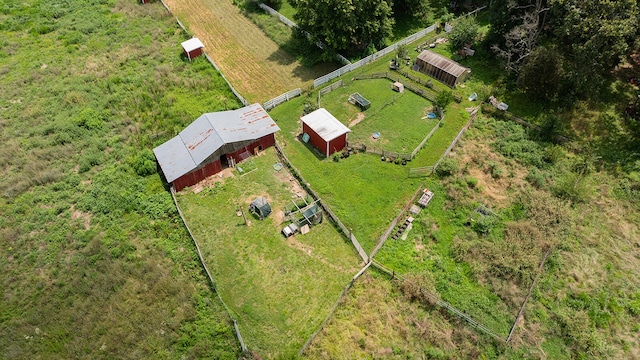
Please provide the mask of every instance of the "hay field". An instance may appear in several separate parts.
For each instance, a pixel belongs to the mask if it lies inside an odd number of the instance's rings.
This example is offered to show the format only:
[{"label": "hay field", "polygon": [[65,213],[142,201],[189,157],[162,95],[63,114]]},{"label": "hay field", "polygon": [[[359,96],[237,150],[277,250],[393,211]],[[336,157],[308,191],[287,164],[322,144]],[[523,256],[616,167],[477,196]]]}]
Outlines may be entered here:
[{"label": "hay field", "polygon": [[292,89],[311,85],[315,78],[324,75],[325,71],[322,67],[307,68],[273,42],[229,0],[165,0],[172,11],[188,29],[204,43],[206,52],[216,63],[227,78],[243,97],[252,102],[263,102]]}]

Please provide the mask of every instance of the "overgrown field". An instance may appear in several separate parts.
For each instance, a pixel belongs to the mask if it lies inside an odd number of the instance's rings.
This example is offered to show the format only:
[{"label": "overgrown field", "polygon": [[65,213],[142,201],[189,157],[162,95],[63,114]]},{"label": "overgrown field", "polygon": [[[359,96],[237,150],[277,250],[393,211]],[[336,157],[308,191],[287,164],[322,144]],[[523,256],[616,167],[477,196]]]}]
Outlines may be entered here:
[{"label": "overgrown field", "polygon": [[3,186],[0,201],[0,261],[2,294],[0,300],[0,359],[55,358],[205,358],[236,359],[240,351],[228,318],[203,275],[192,244],[176,212],[171,197],[158,175],[151,148],[171,137],[202,112],[236,108],[239,104],[217,72],[206,61],[185,62],[178,44],[187,38],[160,4],[140,6],[134,1],[4,1],[0,1],[0,170]]},{"label": "overgrown field", "polygon": [[204,0],[168,0],[166,2],[172,11],[185,25],[192,32],[203,41],[206,51],[214,60],[237,91],[250,102],[263,102],[297,87],[307,87],[316,78],[325,74],[328,70],[326,65],[309,68],[304,66],[269,38],[230,1]]},{"label": "overgrown field", "polygon": [[[189,225],[198,241],[209,268],[217,282],[217,290],[236,316],[247,347],[261,356],[269,358],[295,355],[328,314],[345,285],[358,272],[360,259],[353,248],[328,221],[312,227],[309,233],[295,235],[285,239],[280,232],[289,222],[284,214],[294,208],[293,202],[301,204],[305,194],[298,184],[286,170],[274,171],[273,164],[279,161],[271,147],[262,155],[242,163],[243,175],[234,170],[221,179],[217,177],[196,194],[186,189],[178,195],[178,200]],[[259,196],[267,198],[274,212],[262,221],[248,211],[249,203]],[[245,223],[240,209],[245,212],[249,222],[249,227]]]}]

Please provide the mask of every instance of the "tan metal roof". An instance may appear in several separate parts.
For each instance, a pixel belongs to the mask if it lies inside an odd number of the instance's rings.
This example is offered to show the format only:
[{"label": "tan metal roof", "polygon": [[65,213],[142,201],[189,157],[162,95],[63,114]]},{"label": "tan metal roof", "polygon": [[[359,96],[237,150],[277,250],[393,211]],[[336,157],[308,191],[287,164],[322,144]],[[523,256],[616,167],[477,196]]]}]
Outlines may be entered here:
[{"label": "tan metal roof", "polygon": [[429,50],[424,50],[417,58],[442,70],[445,72],[454,76],[457,78],[461,76],[464,72],[468,70],[467,68],[448,58],[442,55],[436,53]]}]

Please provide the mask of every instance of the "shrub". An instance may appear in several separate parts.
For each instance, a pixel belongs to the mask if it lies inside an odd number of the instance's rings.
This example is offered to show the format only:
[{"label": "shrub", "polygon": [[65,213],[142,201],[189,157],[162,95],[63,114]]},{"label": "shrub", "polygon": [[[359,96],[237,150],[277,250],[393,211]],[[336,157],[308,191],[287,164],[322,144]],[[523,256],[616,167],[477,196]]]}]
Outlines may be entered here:
[{"label": "shrub", "polygon": [[149,149],[144,149],[143,151],[139,152],[133,160],[132,165],[136,173],[140,176],[147,176],[155,173],[157,168],[154,153]]},{"label": "shrub", "polygon": [[436,169],[436,173],[440,178],[450,176],[454,174],[459,171],[459,166],[457,162],[454,158],[448,157],[444,158]]}]

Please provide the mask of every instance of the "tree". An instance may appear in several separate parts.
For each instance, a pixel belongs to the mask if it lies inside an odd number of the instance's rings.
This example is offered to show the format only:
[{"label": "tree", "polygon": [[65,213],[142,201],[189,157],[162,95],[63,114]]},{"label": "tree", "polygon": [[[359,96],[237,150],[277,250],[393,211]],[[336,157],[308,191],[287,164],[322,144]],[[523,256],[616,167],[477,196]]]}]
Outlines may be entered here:
[{"label": "tree", "polygon": [[618,65],[623,57],[629,53],[637,39],[640,24],[638,20],[639,12],[637,0],[602,1],[598,0],[548,0],[551,7],[551,17],[550,26],[554,40],[562,49],[566,59],[570,60],[568,76],[574,81],[577,92],[592,95],[604,86],[604,75]]},{"label": "tree", "polygon": [[385,38],[391,35],[394,21],[391,17],[392,12],[390,3],[386,0],[290,0],[291,5],[297,9],[294,19],[301,28],[311,34],[313,43],[319,40],[332,49],[350,54],[357,54],[370,51],[374,48],[383,47]]},{"label": "tree", "polygon": [[521,88],[530,96],[536,100],[550,101],[557,97],[561,89],[564,82],[565,75],[563,67],[563,59],[556,49],[540,46],[531,52],[525,64],[521,67],[518,82]]},{"label": "tree", "polygon": [[442,111],[444,111],[447,106],[452,102],[454,101],[454,98],[452,92],[448,90],[444,90],[439,92],[436,96],[434,104]]},{"label": "tree", "polygon": [[454,52],[463,48],[468,44],[473,44],[476,40],[478,36],[479,27],[474,17],[468,16],[459,21],[453,28],[453,29],[449,35],[449,43],[451,48]]},{"label": "tree", "polygon": [[429,12],[431,3],[429,0],[397,0],[393,2],[393,13],[397,16],[409,16],[417,18],[426,18]]},{"label": "tree", "polygon": [[501,46],[497,44],[492,45],[491,49],[504,61],[504,67],[509,71],[517,74],[527,58],[537,46],[540,35],[543,28],[545,14],[551,9],[546,6],[546,0],[535,0],[534,2],[528,1],[522,4],[515,1],[509,1],[507,9],[511,16],[512,25],[504,34],[504,44]]}]

